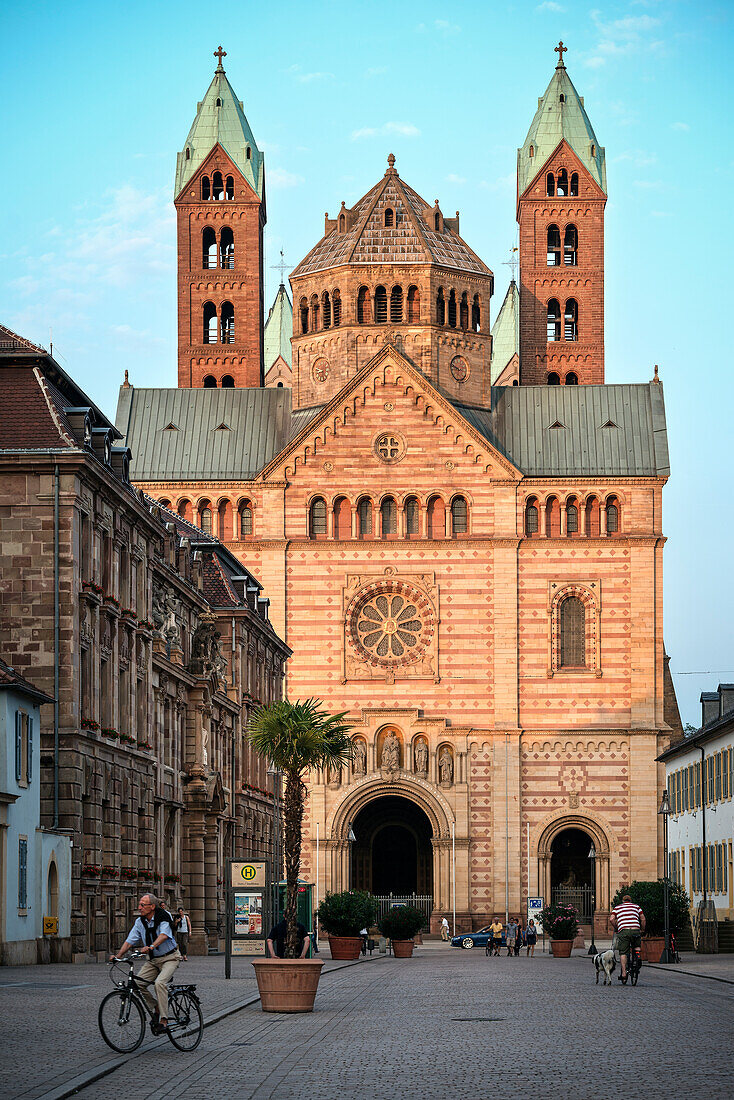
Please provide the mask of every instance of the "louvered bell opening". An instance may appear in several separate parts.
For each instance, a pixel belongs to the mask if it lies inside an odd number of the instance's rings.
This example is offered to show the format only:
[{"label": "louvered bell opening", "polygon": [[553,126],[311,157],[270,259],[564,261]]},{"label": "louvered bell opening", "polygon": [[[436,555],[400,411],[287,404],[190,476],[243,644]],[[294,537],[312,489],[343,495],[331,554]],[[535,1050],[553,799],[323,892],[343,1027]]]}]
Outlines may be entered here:
[{"label": "louvered bell opening", "polygon": [[335,291],[333,297],[333,324],[336,328],[340,325],[341,319],[341,299],[338,291]]},{"label": "louvered bell opening", "polygon": [[392,288],[390,300],[390,317],[391,323],[400,323],[403,319],[403,294],[401,286],[396,286]]},{"label": "louvered bell opening", "polygon": [[378,286],[375,291],[375,319],[376,323],[387,323],[387,295],[386,290],[383,286]]}]

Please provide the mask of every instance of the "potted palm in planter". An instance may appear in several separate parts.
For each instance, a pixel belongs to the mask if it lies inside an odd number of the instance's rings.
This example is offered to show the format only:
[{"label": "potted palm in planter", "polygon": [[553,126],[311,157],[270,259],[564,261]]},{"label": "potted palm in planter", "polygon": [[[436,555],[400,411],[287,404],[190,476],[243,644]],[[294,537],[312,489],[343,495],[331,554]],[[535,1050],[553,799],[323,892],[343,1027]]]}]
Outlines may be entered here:
[{"label": "potted palm in planter", "polygon": [[249,739],[256,751],[268,759],[282,772],[285,782],[282,813],[285,856],[286,888],[285,918],[287,930],[284,959],[259,959],[253,961],[263,1010],[282,1012],[312,1011],[322,964],[321,960],[298,958],[299,946],[297,913],[298,881],[302,843],[303,820],[307,790],[303,777],[311,769],[339,766],[351,762],[353,746],[348,734],[351,727],[343,722],[344,713],[330,715],[321,708],[320,701],[312,698],[302,702],[279,701],[258,708],[253,714],[248,727]]},{"label": "potted palm in planter", "polygon": [[327,893],[318,908],[318,916],[321,927],[328,933],[332,959],[347,960],[358,959],[362,946],[361,928],[369,928],[374,922],[377,912],[377,903],[369,893],[360,891],[346,891],[339,893]]},{"label": "potted palm in planter", "polygon": [[392,941],[393,952],[396,958],[407,958],[412,956],[414,944],[413,938],[422,928],[425,922],[424,916],[421,910],[413,906],[406,905],[395,907],[389,910],[378,923],[381,933]]},{"label": "potted palm in planter", "polygon": [[[663,878],[656,881],[635,881],[629,886],[622,886],[615,895],[612,902],[612,908],[621,903],[625,894],[629,894],[633,902],[640,906],[645,916],[646,929],[641,941],[641,957],[644,962],[659,962],[665,945],[664,932],[665,925],[664,904],[664,894],[665,884]],[[685,929],[690,919],[688,897],[680,885],[669,881],[668,886],[669,931],[677,935]]]},{"label": "potted palm in planter", "polygon": [[573,943],[579,931],[578,913],[574,907],[570,905],[551,904],[542,909],[540,918],[544,932],[550,936],[552,955],[557,958],[570,958]]}]

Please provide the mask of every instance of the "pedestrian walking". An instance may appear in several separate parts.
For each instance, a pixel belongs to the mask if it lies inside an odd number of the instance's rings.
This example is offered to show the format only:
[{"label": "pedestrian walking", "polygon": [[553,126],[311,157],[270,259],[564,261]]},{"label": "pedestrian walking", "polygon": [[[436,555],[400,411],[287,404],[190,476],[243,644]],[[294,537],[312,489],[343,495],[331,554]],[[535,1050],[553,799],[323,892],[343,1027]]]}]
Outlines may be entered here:
[{"label": "pedestrian walking", "polygon": [[512,917],[508,923],[506,929],[506,935],[507,957],[511,957],[514,953],[517,928],[516,923]]},{"label": "pedestrian walking", "polygon": [[537,929],[532,918],[531,918],[528,923],[525,936],[526,948],[526,956],[534,957],[534,952],[537,939]]},{"label": "pedestrian walking", "polygon": [[183,961],[187,961],[187,954],[189,937],[191,933],[191,924],[188,915],[184,910],[183,906],[179,906],[175,917],[176,923],[176,938]]},{"label": "pedestrian walking", "polygon": [[518,920],[517,924],[514,951],[515,957],[519,957],[521,947],[524,941],[524,931],[521,920]]},{"label": "pedestrian walking", "polygon": [[441,936],[442,941],[448,942],[449,938],[449,925],[448,920],[445,914],[442,919],[440,928]]},{"label": "pedestrian walking", "polygon": [[492,954],[499,957],[502,940],[503,926],[496,915],[493,922],[490,926],[492,949]]}]

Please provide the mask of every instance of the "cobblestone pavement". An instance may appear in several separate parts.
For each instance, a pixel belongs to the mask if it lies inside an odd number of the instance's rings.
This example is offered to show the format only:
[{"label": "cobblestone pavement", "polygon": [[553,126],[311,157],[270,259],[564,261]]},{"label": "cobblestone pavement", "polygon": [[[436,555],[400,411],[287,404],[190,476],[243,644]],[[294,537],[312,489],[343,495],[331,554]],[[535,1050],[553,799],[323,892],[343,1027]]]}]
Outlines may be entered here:
[{"label": "cobblestone pavement", "polygon": [[[581,955],[565,961],[545,957],[488,959],[482,953],[430,946],[411,960],[386,959],[337,971],[322,981],[313,1014],[300,1016],[263,1014],[257,1002],[206,1030],[199,1050],[183,1055],[164,1042],[130,1059],[122,1068],[82,1090],[81,1100],[132,1100],[144,1092],[147,1100],[191,1100],[214,1096],[219,1100],[380,1100],[459,1097],[463,1100],[497,1100],[558,1093],[566,1100],[667,1100],[674,1097],[717,1099],[732,1096],[730,1049],[734,990],[729,985],[651,968],[643,969],[638,988],[595,985],[591,961]],[[624,1068],[617,1067],[620,1050],[626,1054]]]}]

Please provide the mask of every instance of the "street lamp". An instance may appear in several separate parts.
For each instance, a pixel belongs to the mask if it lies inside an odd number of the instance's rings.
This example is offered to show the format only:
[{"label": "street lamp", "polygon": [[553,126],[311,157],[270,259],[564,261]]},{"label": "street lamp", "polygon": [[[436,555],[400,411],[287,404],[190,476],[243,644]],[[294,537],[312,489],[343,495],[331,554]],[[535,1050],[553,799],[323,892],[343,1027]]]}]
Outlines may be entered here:
[{"label": "street lamp", "polygon": [[348,854],[348,888],[351,893],[352,887],[352,845],[357,839],[350,821],[348,832],[348,841],[349,845]]},{"label": "street lamp", "polygon": [[273,922],[277,923],[280,915],[279,911],[280,905],[280,881],[282,876],[281,836],[280,803],[280,786],[281,772],[272,760],[267,770],[267,775],[273,779],[273,794],[274,798],[273,813],[272,857],[273,867],[272,892],[273,916]]},{"label": "street lamp", "polygon": [[665,945],[659,962],[666,964],[671,963],[669,937],[669,890],[668,867],[668,818],[671,812],[668,790],[665,788],[662,795],[660,807],[657,814],[663,816],[664,830],[664,937]]},{"label": "street lamp", "polygon": [[595,904],[595,864],[596,852],[593,840],[588,855],[588,857],[591,863],[592,897],[591,932],[591,943],[587,955],[592,956],[597,954],[597,949],[594,940],[594,926]]}]

